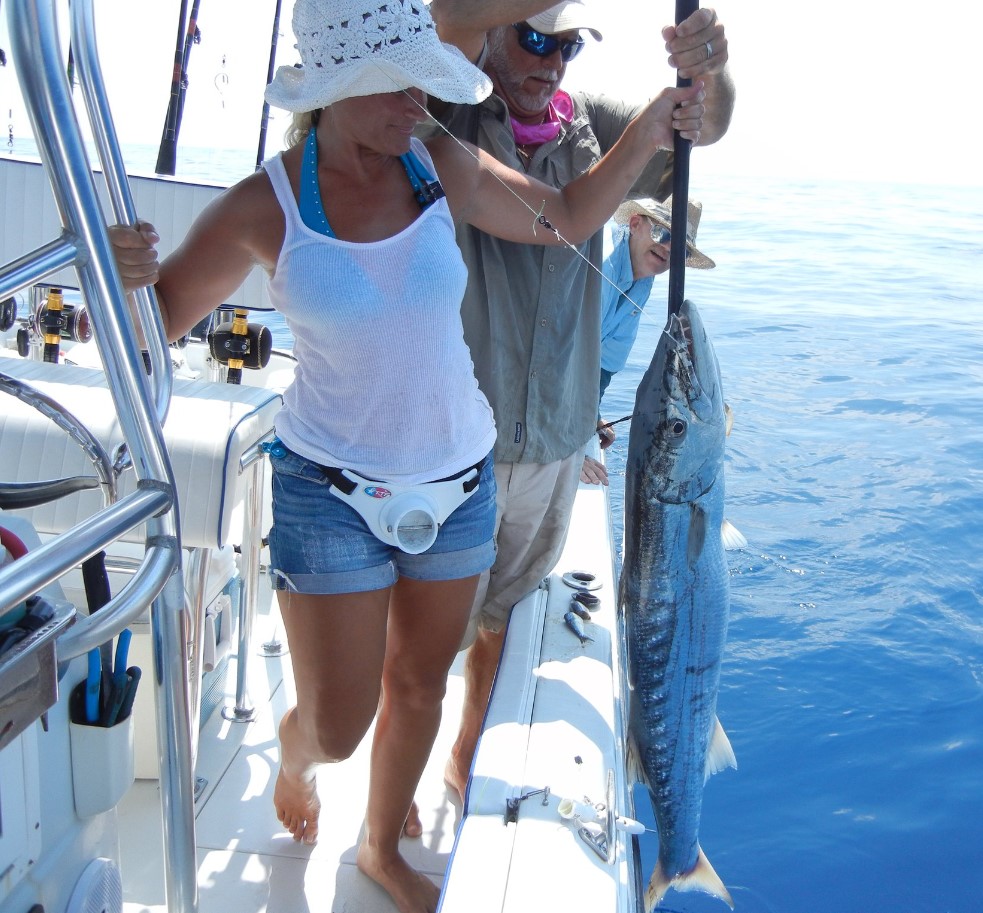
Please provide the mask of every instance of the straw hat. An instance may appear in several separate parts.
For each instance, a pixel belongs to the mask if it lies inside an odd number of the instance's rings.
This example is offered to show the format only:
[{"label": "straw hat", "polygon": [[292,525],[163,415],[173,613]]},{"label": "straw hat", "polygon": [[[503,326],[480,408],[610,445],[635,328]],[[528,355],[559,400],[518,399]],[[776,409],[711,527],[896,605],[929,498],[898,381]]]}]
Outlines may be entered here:
[{"label": "straw hat", "polygon": [[385,93],[414,87],[447,102],[477,104],[491,93],[491,81],[456,48],[440,42],[428,7],[420,0],[296,0],[293,13],[293,29],[303,66],[280,66],[264,97],[272,105],[297,113],[318,110],[342,99]]},{"label": "straw hat", "polygon": [[[671,229],[671,196],[664,205],[650,198],[627,200],[619,206],[614,215],[614,221],[624,226],[629,222],[632,215],[640,214],[648,217],[666,229]],[[715,267],[715,262],[696,248],[694,243],[702,211],[701,203],[690,200],[687,207],[687,255],[686,266],[698,269],[710,269]]]},{"label": "straw hat", "polygon": [[599,21],[596,14],[592,15],[586,4],[580,0],[565,0],[537,15],[529,17],[526,21],[532,28],[545,34],[551,35],[566,31],[584,29],[589,30],[597,42],[602,40],[602,34],[594,25]]}]

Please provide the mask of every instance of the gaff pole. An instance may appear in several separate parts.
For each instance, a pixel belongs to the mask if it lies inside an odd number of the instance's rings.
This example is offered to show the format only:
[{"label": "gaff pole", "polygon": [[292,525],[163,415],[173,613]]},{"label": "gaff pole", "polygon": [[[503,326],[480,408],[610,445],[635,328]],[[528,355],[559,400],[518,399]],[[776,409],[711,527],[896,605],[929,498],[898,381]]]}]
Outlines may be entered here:
[{"label": "gaff pole", "polygon": [[[668,312],[670,316],[678,314],[684,299],[687,214],[689,186],[691,141],[684,139],[677,130],[674,137],[670,260]],[[676,24],[681,23],[699,8],[699,0],[676,0]],[[677,75],[677,87],[689,87],[692,81]]]}]

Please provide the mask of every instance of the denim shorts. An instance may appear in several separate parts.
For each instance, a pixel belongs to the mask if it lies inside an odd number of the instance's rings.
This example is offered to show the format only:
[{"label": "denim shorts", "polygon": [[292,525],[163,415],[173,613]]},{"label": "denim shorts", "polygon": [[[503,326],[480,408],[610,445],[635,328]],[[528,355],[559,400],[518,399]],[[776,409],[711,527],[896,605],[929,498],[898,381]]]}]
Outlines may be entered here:
[{"label": "denim shorts", "polygon": [[491,567],[495,558],[496,486],[492,454],[484,461],[477,490],[441,524],[435,542],[425,553],[409,554],[378,539],[356,510],[330,492],[330,483],[320,466],[285,448],[282,456],[271,454],[273,503],[273,525],[269,533],[270,573],[274,588],[309,594],[336,594],[367,591],[391,587],[400,575],[419,580],[449,580],[474,576]]}]

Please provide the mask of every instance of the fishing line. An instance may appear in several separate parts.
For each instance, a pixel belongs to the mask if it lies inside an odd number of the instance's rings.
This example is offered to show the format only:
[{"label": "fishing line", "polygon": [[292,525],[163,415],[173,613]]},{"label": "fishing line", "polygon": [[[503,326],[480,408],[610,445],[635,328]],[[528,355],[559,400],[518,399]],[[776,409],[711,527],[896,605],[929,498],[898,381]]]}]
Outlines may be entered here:
[{"label": "fishing line", "polygon": [[[409,93],[405,87],[399,87],[398,91],[402,92],[435,124],[462,149],[475,160],[479,167],[488,173],[532,214],[533,218],[532,227],[533,235],[536,236],[536,224],[541,224],[554,234],[558,241],[573,251],[598,272],[600,272],[582,252],[571,242],[564,238],[556,228],[549,221],[544,215],[546,201],[543,200],[538,212],[496,174],[482,165],[480,158],[469,146],[451,133],[448,128],[435,117],[428,109]],[[395,85],[395,81],[390,75],[386,74]],[[377,68],[382,69],[373,61]]]},{"label": "fishing line", "polygon": [[[532,231],[535,237],[537,223],[542,225],[552,232],[559,241],[583,260],[602,280],[612,287],[645,317],[647,316],[643,306],[639,305],[599,268],[575,245],[562,236],[544,215],[545,203],[544,200],[538,212],[496,174],[483,165],[479,157],[470,146],[457,137],[404,87],[398,85],[391,75],[385,72],[376,61],[372,61],[376,68],[383,72],[391,82],[423,111],[427,119],[431,121],[475,160],[477,164],[494,178],[533,215]],[[633,418],[633,412],[621,418],[601,425],[598,430],[607,429]]]},{"label": "fishing line", "polygon": [[[539,224],[551,231],[559,241],[583,260],[605,282],[624,294],[613,281],[604,275],[602,270],[593,263],[578,247],[561,235],[544,214],[546,203],[545,199],[537,211],[495,173],[483,165],[478,155],[469,146],[457,137],[432,113],[390,75],[383,70],[376,61],[372,61],[376,68],[383,72],[394,85],[417,105],[432,122],[475,160],[479,167],[484,170],[496,180],[533,215],[532,227],[533,235],[536,236],[536,225]],[[635,307],[641,309],[632,299],[625,295],[626,299]]]}]

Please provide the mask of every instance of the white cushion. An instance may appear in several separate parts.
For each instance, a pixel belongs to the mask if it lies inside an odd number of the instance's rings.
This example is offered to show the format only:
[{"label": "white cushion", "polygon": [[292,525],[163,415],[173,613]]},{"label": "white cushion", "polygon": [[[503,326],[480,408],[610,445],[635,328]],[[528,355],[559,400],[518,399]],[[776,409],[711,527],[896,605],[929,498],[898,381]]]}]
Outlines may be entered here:
[{"label": "white cushion", "polygon": [[[275,417],[281,405],[281,395],[263,388],[176,378],[164,436],[175,479],[181,525],[181,540],[184,547],[215,547],[241,542],[241,507],[246,491],[239,461],[245,452],[273,433]],[[0,482],[26,482],[80,475],[95,476],[94,468],[79,446],[47,417],[8,394],[0,393]],[[111,454],[123,437],[104,373],[94,369],[0,357],[0,371],[52,397],[77,418]],[[26,517],[43,533],[61,533],[97,511],[103,504],[101,488],[72,495],[43,506],[15,512]],[[122,475],[119,495],[135,490],[135,474],[130,469]],[[127,535],[127,541],[142,541],[142,528]]]}]

